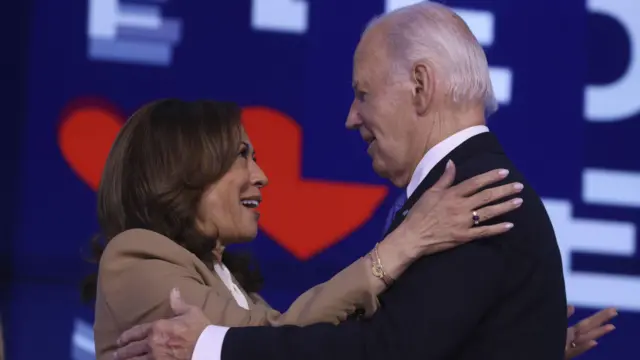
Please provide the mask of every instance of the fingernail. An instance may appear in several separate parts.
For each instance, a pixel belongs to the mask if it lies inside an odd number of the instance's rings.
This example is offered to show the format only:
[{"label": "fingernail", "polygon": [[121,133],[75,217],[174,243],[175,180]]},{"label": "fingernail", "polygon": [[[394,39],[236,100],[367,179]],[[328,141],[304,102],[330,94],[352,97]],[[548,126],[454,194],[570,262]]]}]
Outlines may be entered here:
[{"label": "fingernail", "polygon": [[498,171],[498,173],[500,176],[505,177],[509,174],[509,170],[506,169],[502,169]]},{"label": "fingernail", "polygon": [[118,359],[118,357],[117,352],[114,352],[112,357],[114,358],[112,359]]},{"label": "fingernail", "polygon": [[512,223],[506,223],[505,226],[505,228],[509,229],[513,228],[514,224]]},{"label": "fingernail", "polygon": [[524,199],[519,198],[517,198],[513,200],[512,203],[517,206],[521,204],[522,204],[523,200]]},{"label": "fingernail", "polygon": [[447,169],[451,167],[453,164],[452,160],[448,160],[447,164],[446,162],[446,167]]},{"label": "fingernail", "polygon": [[519,183],[515,183],[514,186],[515,189],[518,190],[522,190],[524,186],[523,184]]}]

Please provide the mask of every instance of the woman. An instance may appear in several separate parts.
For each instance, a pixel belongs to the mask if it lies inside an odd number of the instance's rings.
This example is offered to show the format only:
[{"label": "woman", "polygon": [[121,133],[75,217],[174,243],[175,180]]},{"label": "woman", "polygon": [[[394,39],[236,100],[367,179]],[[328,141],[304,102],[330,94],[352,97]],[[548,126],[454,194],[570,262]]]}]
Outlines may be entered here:
[{"label": "woman", "polygon": [[503,179],[505,175],[495,170],[448,189],[440,182],[441,191],[429,191],[411,211],[420,211],[434,222],[407,221],[371,251],[325,283],[317,286],[300,296],[285,313],[276,312],[257,294],[262,281],[257,271],[243,258],[224,251],[226,245],[250,241],[257,235],[261,189],[267,185],[267,178],[257,164],[252,146],[240,123],[240,108],[233,104],[208,101],[186,102],[176,100],[163,100],[143,107],[132,116],[121,130],[108,156],[98,194],[98,216],[107,244],[99,257],[99,276],[85,293],[96,294],[95,335],[96,353],[99,360],[111,358],[118,335],[134,325],[172,316],[166,295],[172,287],[179,287],[185,300],[200,307],[211,321],[228,326],[285,325],[304,325],[321,322],[337,323],[362,308],[366,317],[376,311],[377,297],[414,259],[449,248],[475,237],[495,235],[509,230],[508,223],[475,228],[468,216],[452,217],[447,215],[452,209],[461,214],[470,214],[476,209],[483,221],[517,208],[512,201],[484,206],[521,191],[511,184],[500,186],[491,191],[465,197],[458,193],[474,194],[481,188]]}]

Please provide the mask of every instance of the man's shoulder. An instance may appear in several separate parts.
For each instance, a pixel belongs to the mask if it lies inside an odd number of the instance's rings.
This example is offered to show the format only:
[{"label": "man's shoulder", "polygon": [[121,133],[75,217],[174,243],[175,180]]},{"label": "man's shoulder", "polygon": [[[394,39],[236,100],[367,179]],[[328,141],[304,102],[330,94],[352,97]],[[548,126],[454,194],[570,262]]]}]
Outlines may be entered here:
[{"label": "man's shoulder", "polygon": [[516,167],[514,163],[503,153],[484,152],[475,154],[461,162],[456,164],[456,182],[460,182],[465,180],[492,170],[501,169],[507,169],[510,173],[508,178],[503,181],[506,182],[510,182],[512,178],[516,178],[519,180],[524,178],[522,174]]}]

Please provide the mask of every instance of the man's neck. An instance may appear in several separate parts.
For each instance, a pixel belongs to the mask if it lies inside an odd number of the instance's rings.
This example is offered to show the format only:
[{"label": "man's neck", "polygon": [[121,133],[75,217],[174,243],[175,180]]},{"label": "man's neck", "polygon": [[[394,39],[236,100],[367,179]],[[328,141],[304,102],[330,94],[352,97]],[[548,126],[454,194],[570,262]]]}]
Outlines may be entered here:
[{"label": "man's neck", "polygon": [[434,167],[456,148],[466,141],[470,138],[477,135],[488,131],[488,128],[484,125],[474,125],[458,131],[442,140],[427,151],[414,168],[412,175],[406,189],[407,193],[407,197],[410,197],[418,186],[427,176]]}]

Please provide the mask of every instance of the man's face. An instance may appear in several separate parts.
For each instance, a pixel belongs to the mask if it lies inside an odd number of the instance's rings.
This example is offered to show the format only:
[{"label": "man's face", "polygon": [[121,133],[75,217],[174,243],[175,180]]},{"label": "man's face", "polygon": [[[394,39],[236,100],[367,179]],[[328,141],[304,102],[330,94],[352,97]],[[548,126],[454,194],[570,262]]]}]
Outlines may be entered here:
[{"label": "man's face", "polygon": [[405,79],[392,76],[392,65],[388,58],[387,52],[376,37],[375,29],[371,29],[363,38],[358,46],[354,57],[353,84],[355,95],[346,123],[347,128],[359,131],[363,139],[368,145],[367,151],[372,159],[374,171],[383,177],[387,178],[397,186],[402,187],[407,185],[413,171],[416,144],[415,139],[417,117],[414,110],[412,88],[408,73]]}]

